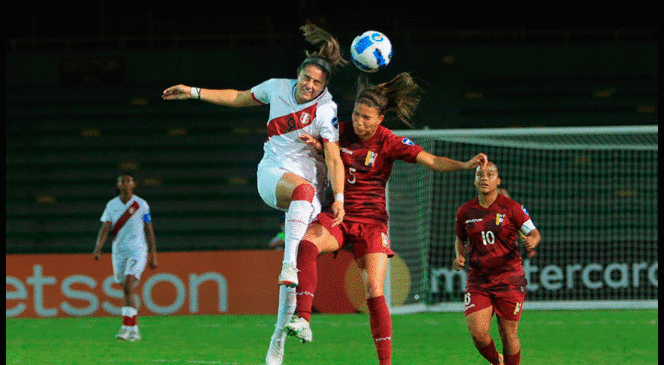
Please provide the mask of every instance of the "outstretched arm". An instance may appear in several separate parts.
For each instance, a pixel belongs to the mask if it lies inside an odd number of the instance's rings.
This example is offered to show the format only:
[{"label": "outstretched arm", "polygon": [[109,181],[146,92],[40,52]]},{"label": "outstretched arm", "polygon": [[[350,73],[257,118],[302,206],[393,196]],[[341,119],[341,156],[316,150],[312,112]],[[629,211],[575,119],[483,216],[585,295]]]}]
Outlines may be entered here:
[{"label": "outstretched arm", "polygon": [[489,160],[484,153],[480,153],[464,163],[463,162],[440,156],[436,156],[423,150],[416,156],[416,162],[421,165],[439,172],[448,172],[462,170],[469,170],[481,165],[482,166]]},{"label": "outstretched arm", "polygon": [[263,105],[253,98],[250,90],[241,91],[232,89],[209,89],[197,88],[180,84],[165,89],[162,94],[162,99],[167,100],[175,100],[198,99],[215,104],[225,106],[238,108]]}]

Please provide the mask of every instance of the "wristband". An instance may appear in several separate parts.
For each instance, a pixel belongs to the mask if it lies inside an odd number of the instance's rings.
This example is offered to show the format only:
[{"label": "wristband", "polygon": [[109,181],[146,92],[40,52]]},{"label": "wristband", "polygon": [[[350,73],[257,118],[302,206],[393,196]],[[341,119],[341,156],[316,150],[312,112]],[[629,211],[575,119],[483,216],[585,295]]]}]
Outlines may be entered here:
[{"label": "wristband", "polygon": [[334,198],[335,201],[339,201],[344,202],[344,195],[343,193],[339,193],[335,195]]},{"label": "wristband", "polygon": [[191,97],[192,99],[196,99],[200,100],[200,94],[201,88],[196,87],[192,87],[191,90]]}]

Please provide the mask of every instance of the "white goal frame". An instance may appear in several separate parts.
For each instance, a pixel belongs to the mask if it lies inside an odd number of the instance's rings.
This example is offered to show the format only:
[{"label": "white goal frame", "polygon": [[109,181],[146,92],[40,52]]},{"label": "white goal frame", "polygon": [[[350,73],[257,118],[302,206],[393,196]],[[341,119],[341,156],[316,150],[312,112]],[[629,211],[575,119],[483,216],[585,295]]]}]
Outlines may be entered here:
[{"label": "white goal frame", "polygon": [[[658,151],[658,145],[647,140],[642,143],[633,143],[642,135],[650,135],[650,139],[658,133],[658,126],[584,127],[513,128],[478,129],[420,130],[393,130],[394,134],[412,139],[417,143],[417,138],[427,138],[438,137],[443,140],[455,142],[472,143],[501,147],[515,147],[513,138],[526,138],[519,141],[518,148],[533,148],[543,150],[571,150],[575,149],[590,150],[641,150]],[[658,309],[658,299],[652,300],[576,300],[526,301],[523,310],[586,310],[609,309]],[[391,287],[390,262],[388,268],[385,283],[385,295],[392,314],[408,314],[422,312],[463,312],[463,302],[425,304],[421,303],[392,306],[391,293]],[[388,212],[390,211],[389,182],[386,193]],[[600,143],[592,143],[592,139],[600,140]],[[561,140],[556,140],[557,136],[561,136]],[[622,140],[621,136],[630,136]],[[533,141],[529,141],[528,137],[533,137]]]}]

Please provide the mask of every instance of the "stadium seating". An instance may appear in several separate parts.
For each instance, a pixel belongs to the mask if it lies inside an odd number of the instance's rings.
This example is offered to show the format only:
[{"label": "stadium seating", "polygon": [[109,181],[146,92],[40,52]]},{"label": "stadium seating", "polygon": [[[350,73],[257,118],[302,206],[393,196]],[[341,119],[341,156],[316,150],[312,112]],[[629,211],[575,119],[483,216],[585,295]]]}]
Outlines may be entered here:
[{"label": "stadium seating", "polygon": [[[248,87],[268,77],[292,77],[299,60],[286,58],[296,50],[270,48],[273,59],[288,61],[264,63],[266,40],[256,40],[262,47],[211,49],[161,49],[159,53],[138,49],[115,49],[111,53],[125,61],[123,79],[87,83],[62,77],[62,60],[72,55],[68,50],[8,50],[6,108],[6,252],[92,252],[104,204],[116,194],[115,183],[119,171],[133,172],[139,183],[136,193],[151,204],[159,249],[165,250],[242,249],[264,248],[279,228],[280,213],[264,205],[256,191],[255,169],[262,155],[267,109],[261,107],[238,111],[195,102],[165,102],[160,99],[161,90],[175,81],[206,80],[208,85]],[[607,42],[595,44],[514,44],[452,43],[442,47],[433,39],[417,41],[408,35],[395,35],[393,40],[398,53],[389,69],[371,81],[379,81],[401,71],[409,71],[420,81],[426,92],[415,118],[417,128],[482,128],[501,127],[657,124],[657,41],[627,43]],[[340,119],[349,119],[358,71],[349,66],[336,76],[331,89],[339,105]],[[392,129],[406,128],[392,119],[384,124]],[[220,61],[224,61],[224,72],[218,71]],[[172,60],[162,64],[157,59]]]},{"label": "stadium seating", "polygon": [[[30,94],[38,101],[24,99],[17,92],[8,98],[8,112],[6,163],[6,223],[7,252],[86,252],[92,249],[100,224],[99,219],[107,201],[116,195],[115,185],[117,174],[124,170],[135,174],[139,184],[135,193],[146,199],[151,206],[159,248],[165,250],[222,249],[252,249],[266,247],[268,241],[278,231],[280,213],[269,208],[261,201],[256,191],[256,166],[262,155],[262,143],[265,137],[264,113],[225,114],[200,104],[193,111],[188,103],[167,103],[158,98],[137,103],[131,99],[113,98],[113,90],[99,95],[104,97],[79,103],[77,90],[65,90],[51,100],[37,100],[45,91],[35,87]],[[152,103],[160,103],[161,113],[154,113]],[[144,93],[159,95],[160,89]]]}]

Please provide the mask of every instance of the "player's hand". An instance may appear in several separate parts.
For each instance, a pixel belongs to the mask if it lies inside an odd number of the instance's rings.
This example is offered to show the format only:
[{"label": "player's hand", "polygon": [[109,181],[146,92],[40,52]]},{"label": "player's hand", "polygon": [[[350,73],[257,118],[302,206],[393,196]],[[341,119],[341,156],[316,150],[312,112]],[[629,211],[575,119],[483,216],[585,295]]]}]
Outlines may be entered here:
[{"label": "player's hand", "polygon": [[457,271],[458,271],[465,267],[465,257],[461,256],[457,256],[452,265],[453,269]]},{"label": "player's hand", "polygon": [[536,254],[535,248],[537,247],[540,241],[540,240],[535,237],[523,235],[522,237],[522,241],[525,249],[527,253],[527,257],[529,258],[535,256]]},{"label": "player's hand", "polygon": [[341,223],[342,223],[345,213],[344,205],[343,201],[335,201],[332,205],[332,212],[334,213],[335,217],[332,221],[332,227],[333,227]]},{"label": "player's hand", "polygon": [[100,257],[100,249],[96,248],[95,248],[93,252],[93,257],[95,261],[99,261]]},{"label": "player's hand", "polygon": [[162,99],[167,100],[185,100],[191,98],[191,87],[180,84],[178,85],[172,86],[164,90],[162,94]]},{"label": "player's hand", "polygon": [[315,148],[320,152],[324,151],[323,150],[323,146],[322,142],[318,139],[306,133],[299,136],[299,139],[303,141],[309,145]]},{"label": "player's hand", "polygon": [[488,158],[486,154],[482,153],[479,153],[468,161],[466,162],[465,167],[466,170],[470,170],[475,168],[479,165],[483,169],[488,161]]},{"label": "player's hand", "polygon": [[157,258],[156,259],[156,254],[150,254],[149,261],[149,267],[152,269],[156,269],[158,265]]}]

